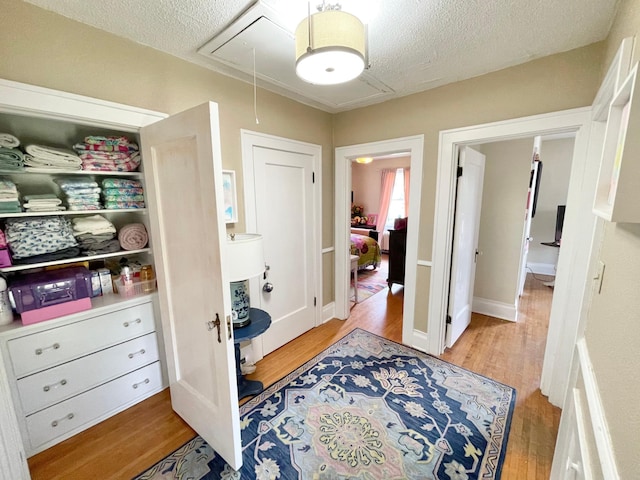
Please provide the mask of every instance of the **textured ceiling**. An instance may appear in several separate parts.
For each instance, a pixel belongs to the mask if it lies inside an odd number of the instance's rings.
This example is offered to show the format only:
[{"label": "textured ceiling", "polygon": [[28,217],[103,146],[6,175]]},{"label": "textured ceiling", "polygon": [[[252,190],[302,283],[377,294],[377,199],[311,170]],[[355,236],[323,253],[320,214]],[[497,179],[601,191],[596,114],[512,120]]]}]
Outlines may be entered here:
[{"label": "textured ceiling", "polygon": [[[616,0],[341,0],[342,8],[359,16],[368,25],[369,67],[361,79],[342,86],[313,86],[300,81],[294,75],[293,37],[288,34],[307,13],[307,2],[300,0],[138,0],[27,0],[33,4],[114,34],[245,81],[253,81],[245,68],[203,56],[198,50],[229,27],[248,9],[258,3],[258,8],[272,12],[268,18],[284,31],[278,48],[268,46],[267,38],[258,37],[264,30],[257,29],[240,43],[250,50],[255,47],[257,78],[260,86],[330,112],[342,111],[425,90],[529,61],[536,58],[573,49],[605,39],[615,14]],[[320,0],[310,3],[313,12]],[[233,51],[234,55],[243,55],[242,51]],[[282,66],[273,72],[276,62]],[[290,54],[286,42],[291,42]]]}]

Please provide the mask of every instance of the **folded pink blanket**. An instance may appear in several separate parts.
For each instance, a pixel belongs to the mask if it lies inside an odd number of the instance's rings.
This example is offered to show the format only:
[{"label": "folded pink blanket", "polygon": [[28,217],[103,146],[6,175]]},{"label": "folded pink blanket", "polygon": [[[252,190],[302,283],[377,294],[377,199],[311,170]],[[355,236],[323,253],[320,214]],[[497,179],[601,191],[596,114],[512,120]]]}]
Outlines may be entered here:
[{"label": "folded pink blanket", "polygon": [[125,225],[121,228],[118,234],[118,239],[123,250],[136,250],[144,248],[148,242],[148,235],[145,226],[141,223],[134,223]]}]

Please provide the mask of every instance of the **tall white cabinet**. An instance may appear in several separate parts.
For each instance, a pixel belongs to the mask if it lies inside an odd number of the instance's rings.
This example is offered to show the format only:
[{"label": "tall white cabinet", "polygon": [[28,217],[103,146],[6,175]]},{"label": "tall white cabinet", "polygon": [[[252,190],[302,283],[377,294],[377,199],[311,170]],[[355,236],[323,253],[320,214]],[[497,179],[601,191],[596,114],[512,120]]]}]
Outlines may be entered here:
[{"label": "tall white cabinet", "polygon": [[[126,298],[115,294],[93,298],[90,310],[26,326],[15,320],[12,325],[0,327],[0,408],[3,412],[0,442],[0,479],[28,477],[25,459],[99,422],[165,388],[167,381],[161,324],[156,293]],[[125,135],[139,143],[139,129],[164,118],[164,114],[4,80],[0,80],[0,132],[14,133],[24,144],[33,143],[69,147],[87,135]],[[0,172],[0,176],[11,177],[22,194],[54,190],[56,174],[26,172],[6,174]],[[108,257],[135,256],[145,263],[155,264],[152,238],[145,249],[0,269],[1,273],[11,274],[34,267],[68,263],[79,260],[100,260]],[[118,228],[128,223],[139,222],[149,226],[149,213],[146,209],[79,212],[59,212],[54,214],[73,216],[102,214]],[[141,172],[125,173],[77,172],[74,176],[99,181],[106,176],[137,179],[145,183],[144,160]],[[2,214],[1,218],[35,216],[29,213]]]}]

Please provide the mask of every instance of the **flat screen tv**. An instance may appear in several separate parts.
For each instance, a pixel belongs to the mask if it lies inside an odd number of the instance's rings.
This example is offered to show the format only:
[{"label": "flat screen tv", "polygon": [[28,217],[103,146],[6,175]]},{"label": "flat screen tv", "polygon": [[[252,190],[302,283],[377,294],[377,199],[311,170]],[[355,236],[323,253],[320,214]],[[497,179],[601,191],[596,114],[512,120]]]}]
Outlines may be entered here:
[{"label": "flat screen tv", "polygon": [[555,243],[559,245],[562,237],[562,232],[564,220],[566,205],[558,205],[557,210],[556,222],[555,233]]}]

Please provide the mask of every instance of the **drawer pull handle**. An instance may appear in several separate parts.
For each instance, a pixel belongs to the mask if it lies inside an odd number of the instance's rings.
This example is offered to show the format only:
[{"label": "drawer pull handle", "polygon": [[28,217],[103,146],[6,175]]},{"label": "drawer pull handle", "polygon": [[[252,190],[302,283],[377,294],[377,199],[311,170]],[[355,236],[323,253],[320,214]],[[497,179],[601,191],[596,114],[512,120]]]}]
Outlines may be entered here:
[{"label": "drawer pull handle", "polygon": [[133,324],[139,324],[143,321],[139,318],[136,319],[130,322],[125,322],[123,323],[124,327],[128,327]]},{"label": "drawer pull handle", "polygon": [[54,344],[48,347],[38,348],[35,350],[35,354],[37,355],[41,355],[42,354],[47,350],[52,350],[50,349],[56,350],[60,348],[60,344],[58,343],[54,343]]},{"label": "drawer pull handle", "polygon": [[129,360],[134,358],[134,356],[139,355],[137,354],[143,355],[146,353],[145,349],[142,349],[136,352],[130,353],[128,355]]},{"label": "drawer pull handle", "polygon": [[53,388],[58,388],[59,386],[63,386],[67,384],[67,380],[66,379],[62,379],[62,380],[56,383],[49,385],[45,385],[43,388],[44,391],[47,392],[51,390]]},{"label": "drawer pull handle", "polygon": [[135,383],[131,386],[135,389],[137,389],[139,385],[147,384],[151,382],[150,381],[147,377],[144,381],[137,383]]},{"label": "drawer pull handle", "polygon": [[55,420],[51,422],[51,426],[55,428],[56,427],[60,424],[59,423],[65,420],[70,420],[74,418],[74,414],[73,413],[69,413],[68,415],[57,420]]}]

